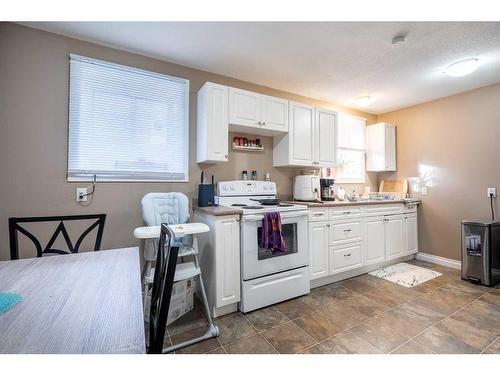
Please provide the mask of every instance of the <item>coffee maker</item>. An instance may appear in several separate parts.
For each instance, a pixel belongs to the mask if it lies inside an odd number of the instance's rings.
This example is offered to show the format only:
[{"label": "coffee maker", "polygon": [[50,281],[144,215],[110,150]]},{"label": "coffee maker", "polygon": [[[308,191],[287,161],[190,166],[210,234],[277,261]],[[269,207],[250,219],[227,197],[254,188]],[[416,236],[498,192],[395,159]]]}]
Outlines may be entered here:
[{"label": "coffee maker", "polygon": [[334,181],[336,180],[329,178],[321,178],[323,179],[320,179],[321,201],[334,201],[335,199],[335,194],[333,189]]}]

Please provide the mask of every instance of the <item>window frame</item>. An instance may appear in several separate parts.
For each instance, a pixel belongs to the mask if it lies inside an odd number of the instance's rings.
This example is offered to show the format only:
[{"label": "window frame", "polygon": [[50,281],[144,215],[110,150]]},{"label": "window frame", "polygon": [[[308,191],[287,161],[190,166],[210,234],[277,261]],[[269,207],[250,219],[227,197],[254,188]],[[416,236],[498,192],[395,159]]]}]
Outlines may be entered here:
[{"label": "window frame", "polygon": [[[339,121],[342,116],[348,116],[356,118],[364,121],[365,123],[363,130],[364,136],[365,141],[364,142],[365,148],[363,149],[350,147],[346,147],[338,146],[339,142],[337,141],[336,151],[337,167],[338,172],[339,154],[339,150],[357,151],[362,153],[362,157],[361,161],[362,165],[362,177],[358,178],[339,177],[335,176],[335,183],[342,183],[347,184],[351,183],[356,184],[364,184],[366,181],[366,126],[367,121],[366,118],[350,114],[339,113]],[[338,132],[337,135],[338,138]]]},{"label": "window frame", "polygon": [[[189,107],[190,83],[189,79],[178,77],[134,67],[119,64],[104,60],[92,58],[76,54],[70,54],[68,60],[69,73],[68,76],[68,120],[66,144],[66,178],[67,182],[93,182],[93,175],[85,176],[70,176],[70,160],[69,156],[70,136],[70,119],[71,97],[70,84],[71,86],[71,58],[78,60],[101,65],[110,66],[121,70],[140,73],[153,76],[157,76],[174,81],[181,82],[186,85],[185,96],[184,121],[184,127],[185,131],[184,138],[184,179],[151,179],[134,177],[134,173],[130,173],[129,177],[122,176],[112,177],[97,177],[96,181],[100,182],[123,183],[189,183]],[[142,172],[143,175],[148,172]]]}]

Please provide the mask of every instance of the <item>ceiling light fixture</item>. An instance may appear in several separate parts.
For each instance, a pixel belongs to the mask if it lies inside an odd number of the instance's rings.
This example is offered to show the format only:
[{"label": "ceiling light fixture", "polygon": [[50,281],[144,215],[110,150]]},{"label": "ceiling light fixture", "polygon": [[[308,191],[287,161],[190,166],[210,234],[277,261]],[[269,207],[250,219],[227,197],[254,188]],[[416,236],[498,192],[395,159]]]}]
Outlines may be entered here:
[{"label": "ceiling light fixture", "polygon": [[362,96],[355,98],[353,102],[356,106],[360,107],[364,107],[368,106],[374,102],[374,98],[370,96]]},{"label": "ceiling light fixture", "polygon": [[447,75],[453,77],[461,77],[470,74],[476,70],[479,66],[479,58],[469,58],[454,63],[448,66],[444,72]]}]

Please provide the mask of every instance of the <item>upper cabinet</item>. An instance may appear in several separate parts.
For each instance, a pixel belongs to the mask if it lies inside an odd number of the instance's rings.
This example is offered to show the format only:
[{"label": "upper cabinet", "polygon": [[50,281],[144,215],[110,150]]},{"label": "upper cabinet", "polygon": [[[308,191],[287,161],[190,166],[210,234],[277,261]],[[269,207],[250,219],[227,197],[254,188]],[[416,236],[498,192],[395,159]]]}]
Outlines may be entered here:
[{"label": "upper cabinet", "polygon": [[335,166],[336,162],[336,151],[337,113],[329,110],[317,108],[299,103],[289,102],[289,130],[287,134],[274,137],[273,142],[273,166],[300,166],[318,167]]},{"label": "upper cabinet", "polygon": [[366,132],[367,147],[366,150],[366,161],[367,171],[374,171],[378,172],[385,171],[396,171],[396,128],[394,125],[386,123],[378,123],[367,127]]},{"label": "upper cabinet", "polygon": [[230,87],[229,90],[229,129],[232,131],[269,136],[286,133],[288,130],[288,101],[286,100],[239,89]]},{"label": "upper cabinet", "polygon": [[218,163],[228,161],[228,87],[213,83],[208,82],[198,91],[197,98],[197,163]]}]

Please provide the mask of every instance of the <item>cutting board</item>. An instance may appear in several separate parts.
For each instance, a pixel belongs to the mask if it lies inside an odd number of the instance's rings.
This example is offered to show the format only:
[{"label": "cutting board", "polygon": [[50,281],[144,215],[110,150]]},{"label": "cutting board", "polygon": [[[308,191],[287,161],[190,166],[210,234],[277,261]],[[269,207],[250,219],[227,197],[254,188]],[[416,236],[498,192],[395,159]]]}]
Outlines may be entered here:
[{"label": "cutting board", "polygon": [[408,191],[408,183],[406,179],[402,180],[382,180],[379,187],[379,192],[387,192],[394,193],[398,194],[401,198],[405,198]]}]

